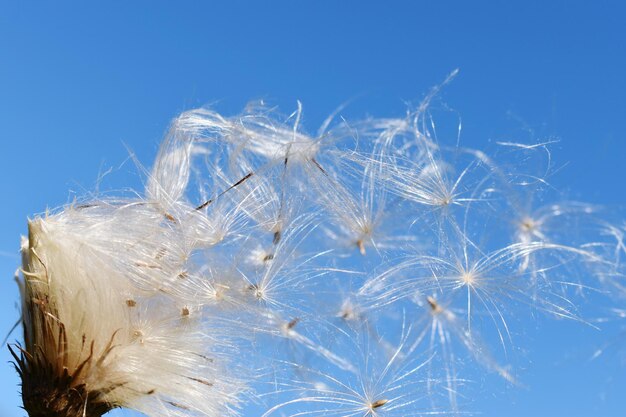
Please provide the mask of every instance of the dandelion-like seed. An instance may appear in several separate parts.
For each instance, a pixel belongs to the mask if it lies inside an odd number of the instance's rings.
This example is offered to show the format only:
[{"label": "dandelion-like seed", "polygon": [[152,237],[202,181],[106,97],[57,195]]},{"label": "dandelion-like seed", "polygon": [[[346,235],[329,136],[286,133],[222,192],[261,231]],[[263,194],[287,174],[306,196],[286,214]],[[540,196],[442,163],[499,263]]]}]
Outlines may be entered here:
[{"label": "dandelion-like seed", "polygon": [[308,376],[302,381],[280,381],[280,388],[273,395],[279,396],[284,392],[294,392],[298,394],[296,398],[275,405],[265,413],[264,417],[278,414],[296,416],[320,416],[324,415],[372,417],[395,416],[414,416],[437,413],[429,410],[428,398],[419,388],[424,382],[420,376],[421,369],[428,363],[429,359],[424,360],[415,352],[410,351],[408,340],[411,335],[411,330],[402,328],[402,337],[397,346],[391,351],[381,350],[380,340],[368,340],[369,335],[356,336],[351,342],[360,341],[358,345],[352,347],[358,355],[355,359],[359,366],[350,372],[338,372],[336,376],[328,371],[302,368],[301,372]]},{"label": "dandelion-like seed", "polygon": [[[404,417],[464,411],[458,401],[464,366],[452,349],[460,346],[480,367],[514,383],[513,373],[490,353],[494,344],[506,356],[513,339],[508,319],[538,312],[585,322],[577,307],[598,282],[624,296],[625,227],[598,220],[599,210],[587,204],[562,201],[535,208],[523,198],[532,184],[546,185],[546,179],[520,170],[510,174],[482,151],[460,147],[460,135],[449,142],[438,136],[430,109],[440,85],[404,117],[349,122],[332,114],[312,136],[303,130],[301,103],[291,115],[283,116],[263,104],[250,105],[241,115],[226,117],[206,108],[184,112],[171,125],[152,169],[146,171],[145,191],[130,197],[100,197],[73,203],[31,219],[21,245],[22,267],[16,276],[21,290],[23,342],[9,346],[22,381],[23,404],[30,417],[98,417],[115,408],[129,408],[151,416],[235,416],[255,404],[255,415]],[[505,147],[528,152],[547,149],[549,142],[534,145],[500,142]]]}]

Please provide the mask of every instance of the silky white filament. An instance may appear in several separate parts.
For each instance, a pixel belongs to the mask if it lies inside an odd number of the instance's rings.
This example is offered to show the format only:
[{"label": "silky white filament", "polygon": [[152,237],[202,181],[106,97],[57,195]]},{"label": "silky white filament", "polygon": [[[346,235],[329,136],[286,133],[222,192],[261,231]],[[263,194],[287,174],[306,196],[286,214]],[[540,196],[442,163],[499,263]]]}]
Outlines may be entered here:
[{"label": "silky white filament", "polygon": [[306,415],[315,416],[408,416],[463,411],[456,394],[463,391],[462,363],[453,352],[462,352],[485,370],[515,384],[515,371],[506,363],[513,341],[510,317],[538,313],[585,322],[580,309],[592,288],[605,287],[609,295],[624,295],[625,226],[604,220],[599,207],[562,200],[546,186],[547,171],[518,161],[544,161],[550,144],[500,143],[507,150],[503,160],[460,146],[458,139],[437,137],[430,108],[437,89],[403,119],[327,120],[317,135],[308,135],[301,126],[302,105],[287,118],[259,105],[252,105],[241,115],[228,118],[206,108],[186,112],[173,121],[146,181],[146,191],[133,198],[99,198],[77,202],[31,219],[22,245],[23,263],[19,278],[22,294],[24,342],[11,347],[23,382],[24,407],[31,416],[99,416],[116,407],[131,408],[150,416]]}]

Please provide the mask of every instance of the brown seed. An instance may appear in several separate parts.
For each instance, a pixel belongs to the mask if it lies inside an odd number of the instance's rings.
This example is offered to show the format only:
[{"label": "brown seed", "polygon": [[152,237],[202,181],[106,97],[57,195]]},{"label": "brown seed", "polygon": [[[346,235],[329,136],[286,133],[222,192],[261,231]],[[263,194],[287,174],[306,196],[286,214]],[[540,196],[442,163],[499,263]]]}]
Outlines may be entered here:
[{"label": "brown seed", "polygon": [[188,377],[190,380],[203,384],[207,386],[213,386],[214,384],[208,381],[202,379],[190,377]]},{"label": "brown seed", "polygon": [[273,244],[276,245],[280,242],[282,235],[280,230],[278,230],[274,232],[273,239]]},{"label": "brown seed", "polygon": [[388,401],[387,399],[380,399],[382,400],[378,400],[372,403],[371,402],[370,408],[373,409],[379,408],[385,405]]},{"label": "brown seed", "polygon": [[197,211],[201,210],[205,208],[212,203],[212,199],[208,200],[196,207],[195,210]]},{"label": "brown seed", "polygon": [[360,240],[357,240],[356,244],[358,248],[361,255],[365,256],[366,254],[366,249],[363,240],[359,239]]},{"label": "brown seed", "polygon": [[160,265],[154,264],[149,264],[141,261],[137,261],[136,263],[135,261],[135,266],[144,268],[155,269],[162,269]]}]

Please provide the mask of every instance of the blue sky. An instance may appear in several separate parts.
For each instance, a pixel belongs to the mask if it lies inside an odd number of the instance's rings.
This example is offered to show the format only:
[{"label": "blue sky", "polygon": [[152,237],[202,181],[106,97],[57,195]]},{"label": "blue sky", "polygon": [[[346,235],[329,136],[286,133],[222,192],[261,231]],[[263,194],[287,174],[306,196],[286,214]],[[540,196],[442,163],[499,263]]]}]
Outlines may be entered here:
[{"label": "blue sky", "polygon": [[[3,337],[17,319],[17,290],[11,278],[18,264],[19,235],[25,232],[26,218],[93,190],[99,175],[113,167],[108,187],[141,186],[134,166],[128,159],[129,148],[148,166],[170,119],[183,110],[209,104],[226,114],[235,114],[251,99],[267,98],[289,114],[300,99],[304,106],[304,124],[313,132],[325,117],[347,100],[353,100],[346,113],[349,117],[400,115],[408,102],[414,103],[456,67],[461,74],[444,90],[442,99],[463,117],[463,144],[484,149],[503,137],[527,140],[561,139],[554,149],[555,163],[563,167],[551,181],[572,198],[619,207],[626,205],[626,137],[623,126],[626,119],[626,6],[617,1],[485,2],[366,1],[266,2],[135,1],[85,2],[4,2],[0,3],[0,189],[0,332]],[[626,388],[625,368],[585,363],[588,352],[575,346],[578,337],[603,340],[596,330],[552,323],[533,327],[527,349],[531,358],[524,389],[497,387],[475,403],[488,416],[619,416],[626,407],[617,387]],[[17,391],[17,377],[8,364],[7,350],[0,348],[0,417],[23,416]],[[571,341],[571,349],[552,348],[556,340]]]}]

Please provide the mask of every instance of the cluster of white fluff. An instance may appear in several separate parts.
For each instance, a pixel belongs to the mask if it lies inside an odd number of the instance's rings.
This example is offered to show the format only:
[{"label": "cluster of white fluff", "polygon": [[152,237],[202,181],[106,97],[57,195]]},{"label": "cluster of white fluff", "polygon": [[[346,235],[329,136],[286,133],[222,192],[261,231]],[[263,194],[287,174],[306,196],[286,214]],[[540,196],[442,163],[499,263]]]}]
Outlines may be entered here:
[{"label": "cluster of white fluff", "polygon": [[[546,201],[552,194],[545,179],[550,168],[549,144],[498,143],[495,157],[460,145],[458,138],[438,138],[430,109],[435,89],[417,109],[398,119],[369,119],[353,122],[331,117],[314,136],[305,133],[301,125],[302,107],[286,118],[261,104],[251,105],[243,114],[228,118],[206,108],[185,112],[173,122],[147,179],[145,194],[125,199],[98,198],[73,204],[29,221],[29,237],[22,242],[24,261],[22,272],[24,343],[15,354],[24,380],[24,402],[31,416],[46,415],[36,403],[32,378],[82,393],[79,415],[98,415],[118,406],[155,416],[224,416],[241,414],[295,416],[409,416],[467,411],[457,398],[462,395],[468,361],[515,384],[515,369],[508,365],[509,350],[514,346],[510,319],[539,314],[585,322],[582,311],[589,289],[603,287],[624,295],[623,283],[626,227],[607,224],[598,207],[567,201]],[[56,404],[70,416],[75,406]]]}]

